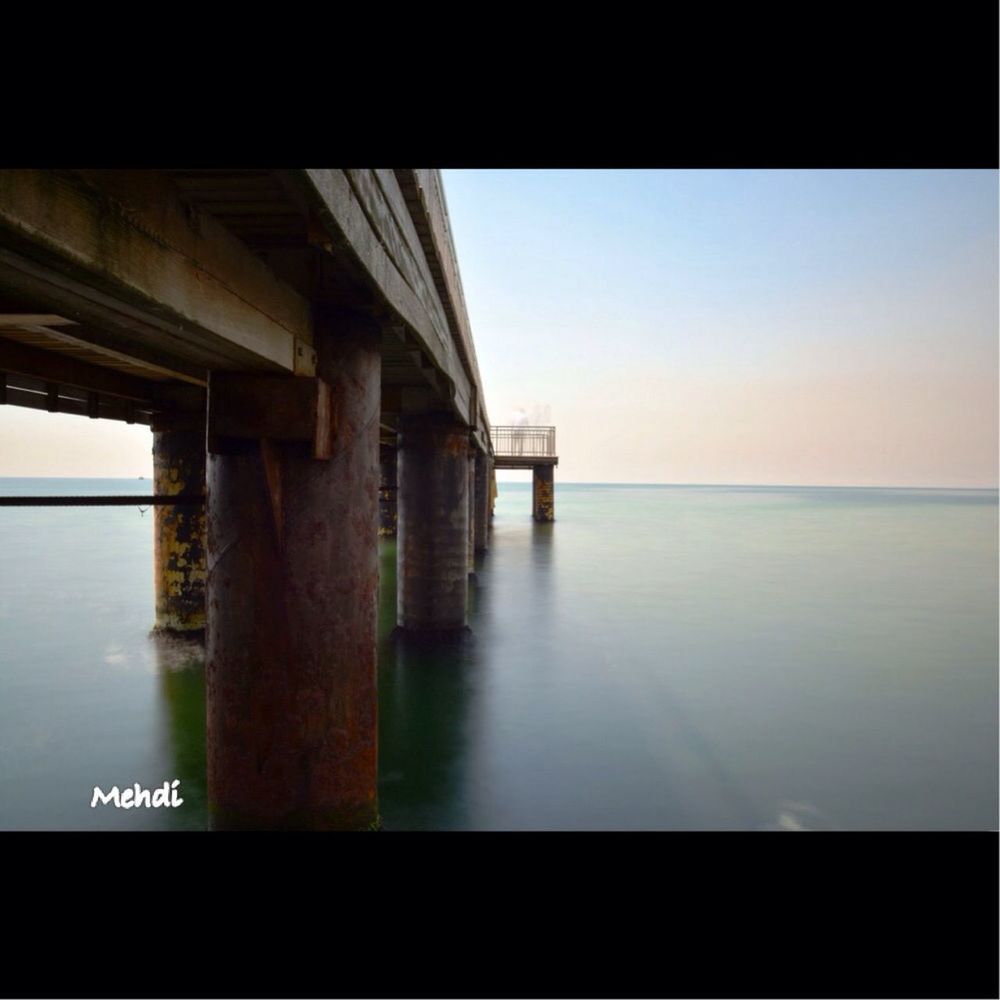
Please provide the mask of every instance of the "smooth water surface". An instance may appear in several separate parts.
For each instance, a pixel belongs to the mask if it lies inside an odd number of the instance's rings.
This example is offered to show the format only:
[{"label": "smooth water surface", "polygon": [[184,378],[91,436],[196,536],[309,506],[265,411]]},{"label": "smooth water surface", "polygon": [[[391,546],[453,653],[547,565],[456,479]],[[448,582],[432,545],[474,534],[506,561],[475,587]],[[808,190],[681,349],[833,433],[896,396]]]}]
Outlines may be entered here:
[{"label": "smooth water surface", "polygon": [[[394,640],[395,544],[382,542],[380,625],[380,799],[387,829],[997,829],[997,493],[992,491],[566,485],[556,482],[556,525],[535,525],[530,518],[530,485],[501,483],[488,556],[477,561],[467,641],[429,653]],[[0,513],[0,827],[8,829],[201,828],[205,827],[203,666],[198,649],[153,641],[152,512],[129,508],[1,508]],[[178,810],[88,808],[93,786],[156,785],[180,777],[184,805]],[[149,481],[5,479],[0,494],[147,492]]]}]

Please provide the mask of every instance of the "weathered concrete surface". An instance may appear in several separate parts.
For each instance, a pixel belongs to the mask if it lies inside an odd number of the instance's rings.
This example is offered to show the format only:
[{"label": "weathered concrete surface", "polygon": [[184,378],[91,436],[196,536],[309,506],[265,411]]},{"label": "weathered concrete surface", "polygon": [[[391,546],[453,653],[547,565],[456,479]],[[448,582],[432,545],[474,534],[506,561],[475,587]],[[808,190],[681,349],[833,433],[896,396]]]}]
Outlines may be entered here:
[{"label": "weathered concrete surface", "polygon": [[[175,506],[155,506],[154,514],[155,630],[198,635],[205,629],[206,537],[206,521],[204,504],[184,504]],[[204,495],[206,482],[205,417],[201,413],[174,417],[158,414],[153,419],[153,485],[155,494],[175,495],[182,494]]]},{"label": "weathered concrete surface", "polygon": [[397,626],[408,631],[445,631],[465,628],[467,615],[469,542],[469,428],[444,414],[401,415],[399,431],[397,572]]},{"label": "weathered concrete surface", "polygon": [[207,769],[210,818],[214,828],[365,829],[377,824],[376,634],[380,363],[377,331],[365,323],[342,318],[317,329],[317,375],[329,383],[335,406],[332,458],[316,459],[308,442],[264,442],[226,438],[214,442],[208,461]]},{"label": "weathered concrete surface", "polygon": [[554,470],[552,465],[540,465],[533,468],[533,517],[536,522],[551,522],[555,521],[554,512]]}]

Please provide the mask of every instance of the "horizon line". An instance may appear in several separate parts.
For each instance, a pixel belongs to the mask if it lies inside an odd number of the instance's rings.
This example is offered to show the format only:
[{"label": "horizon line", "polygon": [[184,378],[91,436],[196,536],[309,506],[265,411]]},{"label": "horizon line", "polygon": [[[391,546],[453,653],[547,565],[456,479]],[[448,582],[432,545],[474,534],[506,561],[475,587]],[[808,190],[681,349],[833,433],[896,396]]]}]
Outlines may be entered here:
[{"label": "horizon line", "polygon": [[[948,486],[871,484],[861,485],[802,483],[726,483],[720,482],[688,483],[678,482],[604,481],[588,480],[584,481],[560,480],[561,485],[602,486],[648,486],[709,488],[714,487],[733,488],[838,489],[959,490],[1000,492],[1000,484],[985,486]],[[0,475],[0,479],[106,479],[132,481],[144,480],[151,481],[153,477],[144,475],[130,476],[46,476]],[[530,480],[498,479],[498,483],[529,485]]]},{"label": "horizon line", "polygon": [[[562,480],[561,485],[616,486],[652,486],[709,488],[713,487],[734,488],[855,489],[892,489],[953,490],[1000,491],[1000,484],[988,486],[949,486],[862,484],[857,485],[810,483],[735,483],[709,482],[703,483],[651,482],[574,481]],[[530,485],[522,480],[497,479],[498,483]]]}]

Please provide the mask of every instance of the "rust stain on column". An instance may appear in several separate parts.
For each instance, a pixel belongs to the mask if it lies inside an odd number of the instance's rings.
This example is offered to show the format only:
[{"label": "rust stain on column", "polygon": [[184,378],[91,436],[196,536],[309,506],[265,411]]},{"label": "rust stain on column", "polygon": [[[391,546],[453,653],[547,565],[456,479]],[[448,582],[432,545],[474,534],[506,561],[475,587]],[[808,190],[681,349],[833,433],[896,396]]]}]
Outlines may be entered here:
[{"label": "rust stain on column", "polygon": [[[368,320],[328,317],[317,332],[317,375],[329,383],[337,414],[330,459],[316,459],[308,441],[271,442],[266,448],[271,476],[266,474],[259,441],[225,438],[212,443],[208,464],[207,770],[211,825],[215,828],[364,829],[377,825],[376,627],[379,466],[379,342],[377,329]],[[281,407],[280,389],[274,393],[274,407]]]},{"label": "rust stain on column", "polygon": [[[205,510],[202,504],[157,505],[154,512],[155,630],[196,635],[205,629],[206,535]],[[204,496],[206,477],[205,436],[204,413],[179,416],[155,415],[152,426],[153,436],[154,493],[169,495],[188,494]]]},{"label": "rust stain on column", "polygon": [[534,466],[533,475],[533,517],[536,522],[554,522],[554,471],[551,465]]}]

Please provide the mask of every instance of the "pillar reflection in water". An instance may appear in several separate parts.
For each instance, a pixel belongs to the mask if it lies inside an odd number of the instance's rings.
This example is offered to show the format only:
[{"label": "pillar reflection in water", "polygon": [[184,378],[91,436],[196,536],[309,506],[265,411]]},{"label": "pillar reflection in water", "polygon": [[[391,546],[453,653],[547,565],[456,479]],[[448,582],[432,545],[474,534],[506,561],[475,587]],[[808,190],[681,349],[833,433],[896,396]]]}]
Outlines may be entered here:
[{"label": "pillar reflection in water", "polygon": [[[380,551],[379,650],[379,796],[385,829],[444,829],[468,827],[467,767],[471,709],[483,674],[475,635],[466,630],[427,636],[395,629],[396,565],[396,542],[381,540]],[[478,615],[470,603],[470,620],[473,625]]]},{"label": "pillar reflection in water", "polygon": [[150,639],[154,653],[164,728],[173,764],[173,773],[164,776],[164,780],[180,779],[179,793],[184,802],[179,808],[163,811],[171,829],[205,829],[207,825],[206,786],[204,646],[201,642],[163,634],[154,634]]}]

